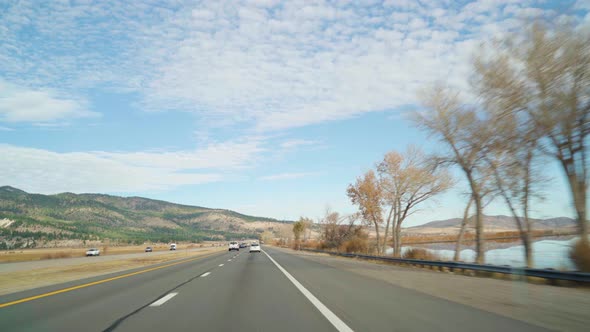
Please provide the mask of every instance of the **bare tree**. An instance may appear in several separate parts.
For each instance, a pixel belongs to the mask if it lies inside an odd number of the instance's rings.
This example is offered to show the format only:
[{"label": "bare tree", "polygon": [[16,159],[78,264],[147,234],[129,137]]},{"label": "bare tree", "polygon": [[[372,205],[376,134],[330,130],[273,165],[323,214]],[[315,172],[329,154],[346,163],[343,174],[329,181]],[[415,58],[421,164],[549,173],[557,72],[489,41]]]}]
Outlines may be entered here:
[{"label": "bare tree", "polygon": [[460,99],[458,93],[439,84],[425,91],[421,98],[426,110],[422,112],[415,113],[414,121],[420,127],[439,137],[451,149],[448,158],[441,158],[445,162],[452,163],[459,166],[466,178],[471,191],[470,195],[475,206],[476,252],[476,262],[481,264],[485,262],[483,218],[483,200],[485,193],[487,176],[485,171],[483,158],[486,139],[483,123],[475,109],[465,106]]},{"label": "bare tree", "polygon": [[376,247],[378,255],[382,253],[382,246],[380,232],[381,225],[383,224],[382,209],[382,191],[377,177],[374,172],[375,171],[370,170],[356,180],[356,184],[348,186],[347,193],[353,204],[358,206],[361,215],[364,220],[374,226],[376,234]]},{"label": "bare tree", "polygon": [[359,214],[345,215],[343,216],[336,212],[332,212],[330,209],[326,209],[325,216],[318,221],[322,226],[321,238],[323,247],[332,249],[334,248],[338,248],[347,240],[362,233],[362,226],[356,223],[359,217]]},{"label": "bare tree", "polygon": [[574,27],[562,25],[550,28],[546,25],[536,22],[519,34],[512,35],[496,43],[494,50],[480,56],[475,63],[479,78],[479,89],[488,107],[500,112],[502,116],[513,118],[532,125],[533,131],[541,140],[537,146],[540,150],[556,159],[561,166],[566,176],[573,202],[582,241],[587,242],[588,236],[587,207],[588,168],[587,149],[587,139],[590,132],[590,34],[582,32]]},{"label": "bare tree", "polygon": [[404,154],[393,151],[386,154],[381,162],[377,165],[382,195],[382,201],[389,209],[386,225],[386,230],[381,252],[384,252],[387,240],[387,231],[391,220],[393,229],[394,256],[400,257],[401,253],[401,225],[411,215],[418,211],[417,206],[438,194],[442,193],[452,185],[452,179],[446,170],[430,162],[429,158],[419,149],[414,147],[409,147]]},{"label": "bare tree", "polygon": [[313,227],[313,221],[311,218],[303,217],[299,220],[303,223],[304,227],[304,231],[303,234],[304,238],[303,239],[304,241],[308,240],[311,236],[311,232]]}]

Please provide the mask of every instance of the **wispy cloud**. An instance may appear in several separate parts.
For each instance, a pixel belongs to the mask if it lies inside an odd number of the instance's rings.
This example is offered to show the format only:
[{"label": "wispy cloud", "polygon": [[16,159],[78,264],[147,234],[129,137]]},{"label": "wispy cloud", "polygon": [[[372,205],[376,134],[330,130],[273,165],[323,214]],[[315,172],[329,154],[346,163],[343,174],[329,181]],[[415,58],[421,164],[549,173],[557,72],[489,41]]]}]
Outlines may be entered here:
[{"label": "wispy cloud", "polygon": [[303,178],[305,177],[317,175],[317,173],[313,172],[297,172],[293,173],[282,173],[264,176],[263,176],[258,179],[262,180],[267,181],[286,180],[289,180]]},{"label": "wispy cloud", "polygon": [[299,139],[292,139],[283,142],[280,144],[281,148],[286,149],[292,149],[304,146],[312,146],[320,144],[319,142],[313,140]]},{"label": "wispy cloud", "polygon": [[[473,1],[468,3],[417,1],[282,2],[264,0],[236,2],[232,1],[163,1],[156,6],[150,2],[102,1],[91,4],[84,2],[49,2],[44,6],[37,6],[37,1],[29,0],[6,5],[0,17],[0,61],[3,65],[0,74],[8,81],[32,88],[45,87],[66,91],[97,86],[140,93],[143,109],[193,112],[210,125],[246,124],[255,130],[267,132],[354,117],[364,113],[390,110],[415,102],[415,91],[428,82],[443,79],[465,88],[471,52],[482,39],[518,27],[520,19],[555,14],[532,0]],[[44,112],[4,115],[8,120],[39,116]],[[76,109],[75,105],[62,100],[65,109]]]},{"label": "wispy cloud", "polygon": [[57,121],[61,121],[84,117],[95,117],[100,115],[85,109],[81,101],[59,96],[55,92],[46,90],[36,90],[28,89],[4,82],[0,81],[0,121],[11,122],[48,123]]},{"label": "wispy cloud", "polygon": [[14,131],[14,129],[12,128],[1,126],[0,127],[0,131]]},{"label": "wispy cloud", "polygon": [[264,150],[261,140],[252,139],[219,143],[191,151],[163,152],[59,152],[4,144],[0,144],[0,153],[3,157],[0,163],[0,183],[12,185],[35,192],[50,193],[67,191],[80,192],[129,192],[156,189],[171,189],[179,186],[227,180],[236,170],[252,165],[252,160],[259,159]]}]

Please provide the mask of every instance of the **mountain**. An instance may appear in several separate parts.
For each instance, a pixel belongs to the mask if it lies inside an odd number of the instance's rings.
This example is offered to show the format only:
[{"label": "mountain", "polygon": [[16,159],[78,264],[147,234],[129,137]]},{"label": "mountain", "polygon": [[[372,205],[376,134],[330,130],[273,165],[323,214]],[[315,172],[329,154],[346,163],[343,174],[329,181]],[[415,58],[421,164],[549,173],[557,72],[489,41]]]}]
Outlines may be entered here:
[{"label": "mountain", "polygon": [[[420,233],[424,232],[431,233],[435,232],[448,233],[458,232],[461,226],[462,220],[461,218],[454,218],[450,219],[434,221],[426,223],[422,225],[405,228],[406,232],[416,232]],[[540,219],[532,219],[533,230],[573,230],[576,226],[576,221],[573,219],[565,217],[558,217],[560,218]],[[516,223],[513,217],[509,216],[497,215],[499,216],[484,216],[484,229],[489,232],[514,231],[518,230]],[[468,224],[468,227],[473,228],[474,224],[474,218],[471,218]]]},{"label": "mountain", "polygon": [[33,194],[8,186],[0,187],[0,249],[8,243],[24,245],[29,247],[46,245],[52,241],[64,240],[101,241],[105,240],[130,243],[183,241],[220,240],[257,237],[264,231],[276,231],[283,225],[290,222],[269,218],[250,216],[227,210],[184,205],[139,197],[122,197],[99,194],[82,194],[64,193],[52,195]]}]

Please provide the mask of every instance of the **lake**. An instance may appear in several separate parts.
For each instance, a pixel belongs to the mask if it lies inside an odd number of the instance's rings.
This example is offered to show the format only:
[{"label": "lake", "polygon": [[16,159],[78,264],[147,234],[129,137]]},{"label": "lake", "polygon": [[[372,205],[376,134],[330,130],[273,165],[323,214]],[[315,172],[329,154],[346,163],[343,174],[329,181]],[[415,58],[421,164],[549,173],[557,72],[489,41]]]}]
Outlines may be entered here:
[{"label": "lake", "polygon": [[[562,270],[575,270],[575,266],[569,257],[569,251],[579,237],[564,240],[562,239],[551,239],[539,240],[533,243],[533,259],[535,268],[550,268]],[[491,249],[487,250],[485,256],[487,264],[500,265],[507,265],[517,267],[522,267],[525,265],[524,252],[524,247],[518,242],[502,244],[507,248]],[[402,246],[402,253],[411,248],[423,248],[440,256],[442,260],[452,260],[454,255],[454,250],[446,249],[435,249],[417,245],[413,246]],[[476,252],[470,248],[466,248],[461,251],[460,256],[460,260],[466,262],[475,262]],[[391,254],[393,249],[389,249],[386,253]]]}]

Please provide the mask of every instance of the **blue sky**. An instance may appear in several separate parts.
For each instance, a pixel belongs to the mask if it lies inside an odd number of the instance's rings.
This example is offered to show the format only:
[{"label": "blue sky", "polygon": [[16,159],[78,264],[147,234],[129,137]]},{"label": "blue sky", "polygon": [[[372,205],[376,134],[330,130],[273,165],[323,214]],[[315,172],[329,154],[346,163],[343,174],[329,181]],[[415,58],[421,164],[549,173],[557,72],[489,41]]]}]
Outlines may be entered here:
[{"label": "blue sky", "polygon": [[[286,219],[321,216],[327,206],[344,214],[354,211],[345,194],[346,187],[390,150],[403,151],[408,144],[421,146],[428,151],[439,151],[445,147],[413,127],[406,114],[418,108],[416,91],[439,79],[469,93],[470,58],[480,42],[516,29],[525,20],[541,16],[559,20],[572,19],[585,26],[590,22],[589,1],[333,1],[116,1],[4,1],[0,3],[0,171],[0,183],[33,192],[100,192],[127,196],[136,195],[195,205],[233,209],[244,213]],[[572,215],[561,173],[555,165],[549,163],[547,173],[553,177],[545,200],[534,207],[536,217]],[[426,206],[407,225],[462,215],[464,184],[460,185]],[[498,202],[489,206],[487,214],[507,213]]]}]

